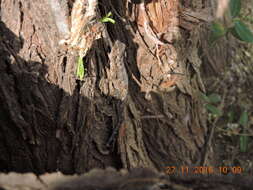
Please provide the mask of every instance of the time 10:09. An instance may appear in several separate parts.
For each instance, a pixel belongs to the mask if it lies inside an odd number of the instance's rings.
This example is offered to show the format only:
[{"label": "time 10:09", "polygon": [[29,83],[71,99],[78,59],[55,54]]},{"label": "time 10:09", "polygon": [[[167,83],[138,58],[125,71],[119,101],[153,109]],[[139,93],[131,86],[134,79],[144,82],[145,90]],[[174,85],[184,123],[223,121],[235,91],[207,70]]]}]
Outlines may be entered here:
[{"label": "time 10:09", "polygon": [[235,174],[240,174],[244,171],[243,170],[240,166],[230,167],[226,166],[222,166],[215,168],[211,166],[196,166],[191,168],[191,172],[188,166],[181,166],[181,173],[184,174],[190,174],[188,173],[197,174],[218,174],[215,172],[219,172],[221,174],[226,174],[230,173]]}]

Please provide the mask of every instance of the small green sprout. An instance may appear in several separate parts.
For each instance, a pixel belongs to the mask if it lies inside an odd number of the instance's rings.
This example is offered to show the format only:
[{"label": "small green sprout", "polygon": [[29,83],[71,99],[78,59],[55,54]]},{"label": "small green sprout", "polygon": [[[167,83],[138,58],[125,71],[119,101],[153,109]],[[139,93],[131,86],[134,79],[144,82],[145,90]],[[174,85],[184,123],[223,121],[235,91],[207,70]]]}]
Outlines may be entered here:
[{"label": "small green sprout", "polygon": [[116,22],[114,19],[110,18],[112,16],[112,12],[110,11],[107,15],[100,19],[100,22],[104,23],[109,22],[113,24],[117,23]]},{"label": "small green sprout", "polygon": [[78,60],[77,65],[78,63],[77,68],[77,70],[76,75],[78,79],[79,80],[83,80],[84,78],[85,72],[84,63],[83,65],[83,60],[79,55]]}]

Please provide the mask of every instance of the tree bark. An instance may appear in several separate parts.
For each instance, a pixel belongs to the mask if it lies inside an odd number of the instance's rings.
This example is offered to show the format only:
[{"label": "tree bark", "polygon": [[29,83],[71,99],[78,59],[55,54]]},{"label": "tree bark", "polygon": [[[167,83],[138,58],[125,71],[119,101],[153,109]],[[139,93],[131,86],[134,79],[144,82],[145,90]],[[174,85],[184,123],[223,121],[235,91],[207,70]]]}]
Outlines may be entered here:
[{"label": "tree bark", "polygon": [[[105,27],[102,34],[102,38],[95,40],[84,59],[87,73],[83,81],[77,80],[76,71],[78,53],[65,48],[59,45],[59,41],[65,36],[65,30],[59,27],[59,23],[68,24],[68,20],[74,1],[62,1],[59,15],[51,0],[0,0],[1,17],[0,34],[0,72],[0,171],[10,171],[43,173],[59,170],[65,173],[81,173],[95,167],[103,168],[108,165],[118,168],[149,167],[163,170],[165,166],[191,165],[199,163],[205,143],[207,133],[205,111],[199,98],[199,91],[206,92],[200,74],[201,61],[199,51],[200,34],[203,24],[212,19],[211,6],[209,1],[192,0],[192,2],[175,0],[168,1],[164,0],[144,2],[145,10],[141,9],[142,3],[137,1],[99,1],[98,12],[100,16],[112,11],[116,24],[104,23]],[[153,31],[157,36],[152,35]]]}]

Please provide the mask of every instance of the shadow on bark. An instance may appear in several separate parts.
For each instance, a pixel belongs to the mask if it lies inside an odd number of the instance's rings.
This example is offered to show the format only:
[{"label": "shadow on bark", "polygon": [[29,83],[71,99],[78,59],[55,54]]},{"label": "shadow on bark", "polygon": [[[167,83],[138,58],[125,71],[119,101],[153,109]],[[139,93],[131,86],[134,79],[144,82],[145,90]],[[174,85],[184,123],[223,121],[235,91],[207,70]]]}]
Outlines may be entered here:
[{"label": "shadow on bark", "polygon": [[[75,155],[79,153],[77,148],[84,134],[91,135],[81,125],[87,125],[93,127],[93,135],[88,143],[81,148],[85,149],[88,147],[93,150],[99,150],[105,154],[110,154],[107,150],[103,150],[102,144],[108,140],[112,129],[108,128],[102,132],[104,139],[100,139],[101,131],[99,128],[117,121],[112,121],[112,116],[105,120],[102,115],[101,118],[93,118],[94,116],[85,110],[92,109],[100,109],[99,106],[90,108],[92,103],[89,99],[78,95],[78,89],[75,89],[72,96],[57,86],[46,81],[45,76],[48,71],[48,67],[44,64],[37,62],[23,60],[23,59],[17,55],[22,46],[22,40],[20,39],[1,22],[0,25],[1,38],[0,45],[1,64],[0,89],[0,103],[1,107],[0,128],[1,132],[0,149],[0,170],[7,172],[13,171],[22,172],[26,172],[31,171],[35,173],[42,173],[54,171],[59,167],[68,168],[62,171],[73,173],[75,164]],[[85,104],[83,117],[78,119],[80,123],[71,123],[72,121],[62,121],[59,117],[63,114],[61,110],[65,103],[64,101],[71,101],[74,105],[79,103]],[[73,121],[77,120],[78,112],[80,108],[76,105],[77,109],[71,111],[71,117],[73,117]],[[101,119],[96,126],[92,122]],[[106,158],[102,156],[97,155],[99,157],[106,162]],[[111,163],[110,165],[120,167],[120,162],[118,165]],[[65,152],[68,156],[61,157]],[[105,97],[106,102],[110,101]],[[77,126],[72,129],[72,125]],[[87,160],[89,155],[85,155]],[[117,101],[111,98],[111,101]],[[90,155],[95,157],[96,155]],[[85,160],[80,161],[85,162]]]},{"label": "shadow on bark", "polygon": [[[185,31],[180,34],[182,39],[175,43],[179,68],[185,76],[180,80],[176,80],[171,83],[166,83],[162,91],[153,87],[160,83],[159,75],[164,76],[154,63],[153,57],[142,47],[134,34],[138,33],[136,23],[131,21],[126,24],[117,16],[115,26],[109,25],[103,35],[103,39],[96,41],[85,59],[88,74],[83,81],[77,81],[75,75],[77,54],[73,55],[57,46],[59,35],[48,5],[42,1],[30,4],[26,1],[20,1],[18,6],[10,0],[8,6],[20,13],[19,37],[1,22],[0,57],[0,68],[1,72],[0,81],[0,154],[0,170],[23,172],[31,171],[38,174],[59,170],[65,173],[81,173],[95,167],[103,168],[107,166],[112,166],[118,168],[130,168],[143,166],[163,170],[165,166],[192,165],[201,157],[201,150],[204,146],[205,135],[207,131],[201,103],[197,97],[200,90],[204,91],[201,81],[199,70],[200,61],[197,50],[198,36],[194,31]],[[122,15],[126,15],[125,6],[126,1],[121,2],[115,1],[100,7],[101,14],[113,9]],[[7,18],[13,13],[4,12],[6,22],[10,23]],[[166,91],[167,87],[174,86],[170,92]],[[193,41],[187,41],[190,32]],[[35,56],[41,61],[31,61]],[[128,29],[134,23],[133,29]],[[22,43],[21,36],[25,36]],[[16,26],[9,24],[12,28]]]}]

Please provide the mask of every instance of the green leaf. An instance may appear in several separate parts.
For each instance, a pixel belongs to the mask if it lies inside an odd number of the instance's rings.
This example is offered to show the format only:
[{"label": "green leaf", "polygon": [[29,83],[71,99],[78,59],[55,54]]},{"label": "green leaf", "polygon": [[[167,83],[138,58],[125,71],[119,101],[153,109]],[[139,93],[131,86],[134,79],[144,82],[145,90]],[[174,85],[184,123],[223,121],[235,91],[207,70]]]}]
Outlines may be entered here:
[{"label": "green leaf", "polygon": [[230,0],[229,6],[230,8],[231,16],[234,18],[238,16],[240,12],[241,8],[241,0]]},{"label": "green leaf", "polygon": [[105,16],[108,17],[112,16],[112,12],[111,11]]},{"label": "green leaf", "polygon": [[229,32],[236,38],[240,40],[241,40],[239,35],[237,33],[235,29],[235,27],[231,27],[233,28],[229,28]]},{"label": "green leaf", "polygon": [[240,136],[240,151],[242,152],[246,152],[247,151],[248,143],[248,138],[250,137],[246,136]]},{"label": "green leaf", "polygon": [[215,42],[217,40],[222,37],[226,34],[226,29],[219,23],[216,22],[212,24],[211,27],[211,33],[210,40],[211,44]]},{"label": "green leaf", "polygon": [[102,21],[103,23],[108,22],[113,23],[111,24],[115,24],[116,21],[114,19],[110,18],[106,18],[102,19]]},{"label": "green leaf", "polygon": [[243,127],[247,127],[248,121],[248,115],[247,111],[243,111],[241,114],[239,121],[239,124],[243,126]]},{"label": "green leaf", "polygon": [[244,23],[239,20],[236,20],[234,24],[234,26],[231,31],[232,35],[238,39],[242,41],[253,43],[253,34],[250,30]]},{"label": "green leaf", "polygon": [[205,93],[200,92],[200,95],[201,99],[205,101],[206,102],[210,102],[209,97],[204,94]]},{"label": "green leaf", "polygon": [[84,64],[83,63],[83,59],[80,57],[78,57],[77,74],[76,72],[77,77],[79,80],[83,80],[84,79],[85,71]]},{"label": "green leaf", "polygon": [[205,106],[207,110],[211,112],[213,114],[219,116],[223,115],[222,114],[221,110],[220,110],[216,107],[210,104],[206,104]]},{"label": "green leaf", "polygon": [[217,103],[221,101],[221,98],[219,94],[212,94],[208,96],[208,97],[210,101],[210,103]]},{"label": "green leaf", "polygon": [[109,22],[115,24],[116,22],[114,19],[110,18],[112,16],[112,12],[110,11],[108,14],[101,19],[99,20],[103,23]]}]

